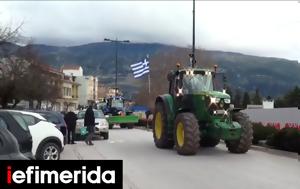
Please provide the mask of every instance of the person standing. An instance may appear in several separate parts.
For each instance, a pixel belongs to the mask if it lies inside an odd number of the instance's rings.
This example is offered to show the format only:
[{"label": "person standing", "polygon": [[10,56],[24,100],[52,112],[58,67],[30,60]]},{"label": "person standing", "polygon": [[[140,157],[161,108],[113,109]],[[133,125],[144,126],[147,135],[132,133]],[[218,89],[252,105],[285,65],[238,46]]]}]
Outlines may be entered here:
[{"label": "person standing", "polygon": [[88,127],[87,128],[88,134],[85,140],[85,143],[88,145],[95,145],[92,142],[92,138],[94,133],[95,121],[94,113],[92,107],[92,105],[88,105],[90,106],[88,107],[85,113],[84,122],[84,126]]},{"label": "person standing", "polygon": [[68,140],[68,144],[75,144],[74,140],[75,138],[75,131],[77,118],[76,114],[72,111],[69,111],[66,115],[65,113],[64,119],[67,125],[67,132],[68,130],[67,136]]}]

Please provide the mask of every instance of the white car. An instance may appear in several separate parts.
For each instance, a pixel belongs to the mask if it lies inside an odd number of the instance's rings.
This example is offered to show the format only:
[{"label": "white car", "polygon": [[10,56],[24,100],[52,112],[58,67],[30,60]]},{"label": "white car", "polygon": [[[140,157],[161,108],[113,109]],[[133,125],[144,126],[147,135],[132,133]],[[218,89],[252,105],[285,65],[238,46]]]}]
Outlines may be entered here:
[{"label": "white car", "polygon": [[36,159],[41,160],[59,160],[60,158],[60,154],[62,151],[64,147],[64,138],[63,134],[59,131],[53,123],[47,122],[45,118],[40,115],[41,114],[31,112],[21,111],[10,110],[10,111],[14,111],[20,113],[21,113],[22,117],[28,125],[30,133],[31,133],[33,142],[32,143],[32,152]]},{"label": "white car", "polygon": [[[108,139],[109,137],[109,125],[102,111],[94,109],[93,112],[94,112],[95,120],[95,126],[94,133],[97,135],[103,136],[104,139]],[[78,112],[77,116],[78,118],[75,132],[76,134],[80,134],[80,130],[83,126],[84,128],[84,118],[86,110],[82,110]]]}]

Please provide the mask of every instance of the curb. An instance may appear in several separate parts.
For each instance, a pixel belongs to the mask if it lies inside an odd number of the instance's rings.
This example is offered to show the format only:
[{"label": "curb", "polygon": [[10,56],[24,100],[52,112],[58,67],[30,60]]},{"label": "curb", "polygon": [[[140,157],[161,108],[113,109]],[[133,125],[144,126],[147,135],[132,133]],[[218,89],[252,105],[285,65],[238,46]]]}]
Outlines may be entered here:
[{"label": "curb", "polygon": [[270,148],[261,146],[252,145],[251,148],[253,150],[265,152],[275,155],[284,156],[295,159],[298,159],[298,154],[295,152],[291,152],[275,149]]}]

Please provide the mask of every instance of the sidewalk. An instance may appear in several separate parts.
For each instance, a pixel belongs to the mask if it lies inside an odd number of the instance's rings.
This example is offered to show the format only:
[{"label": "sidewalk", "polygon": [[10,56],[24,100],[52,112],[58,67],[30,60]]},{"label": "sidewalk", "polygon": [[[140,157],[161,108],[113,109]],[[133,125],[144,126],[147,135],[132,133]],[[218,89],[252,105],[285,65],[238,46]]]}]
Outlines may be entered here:
[{"label": "sidewalk", "polygon": [[86,142],[81,141],[77,141],[76,144],[71,145],[69,144],[65,145],[64,150],[61,155],[61,159],[64,160],[101,160],[106,159],[102,154],[98,152],[95,146],[97,145],[91,146],[89,146],[84,143]]}]

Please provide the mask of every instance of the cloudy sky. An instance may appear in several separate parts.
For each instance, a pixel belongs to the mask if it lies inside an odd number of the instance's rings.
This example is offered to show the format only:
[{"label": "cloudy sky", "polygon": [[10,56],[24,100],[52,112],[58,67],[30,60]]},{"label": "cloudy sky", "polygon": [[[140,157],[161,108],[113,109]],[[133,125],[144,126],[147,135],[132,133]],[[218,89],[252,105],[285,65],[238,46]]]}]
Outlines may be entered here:
[{"label": "cloudy sky", "polygon": [[[0,1],[0,24],[13,26],[24,22],[22,29],[22,35],[32,38],[35,43],[43,43],[53,45],[76,45],[94,42],[101,42],[105,38],[112,38],[127,39],[133,42],[156,42],[186,47],[192,44],[192,1],[116,1],[65,1],[61,2],[57,1],[42,2],[36,1],[31,2],[13,1]],[[196,1],[196,46],[206,49],[239,52],[253,55],[279,57],[300,61],[300,1],[278,1],[274,2],[268,1],[263,2],[255,1],[219,1]]]}]

